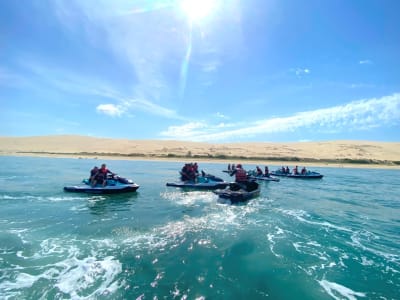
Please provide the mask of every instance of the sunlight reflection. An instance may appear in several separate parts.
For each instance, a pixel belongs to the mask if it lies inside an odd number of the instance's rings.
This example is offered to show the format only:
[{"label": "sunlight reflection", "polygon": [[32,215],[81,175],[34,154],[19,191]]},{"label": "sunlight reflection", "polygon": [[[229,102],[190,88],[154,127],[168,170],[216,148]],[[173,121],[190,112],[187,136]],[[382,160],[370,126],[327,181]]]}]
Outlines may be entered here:
[{"label": "sunlight reflection", "polygon": [[217,1],[213,0],[182,0],[181,5],[181,7],[184,12],[192,22],[199,21],[203,19],[211,14],[215,11],[217,5]]}]

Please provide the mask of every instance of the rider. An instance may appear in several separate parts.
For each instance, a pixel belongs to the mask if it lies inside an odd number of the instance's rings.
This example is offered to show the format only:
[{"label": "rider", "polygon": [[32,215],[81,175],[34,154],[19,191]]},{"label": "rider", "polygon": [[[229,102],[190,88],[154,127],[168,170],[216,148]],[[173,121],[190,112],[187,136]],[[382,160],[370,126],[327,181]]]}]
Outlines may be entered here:
[{"label": "rider", "polygon": [[298,175],[299,174],[298,170],[298,166],[296,165],[293,169],[293,173],[294,175]]},{"label": "rider", "polygon": [[92,184],[92,186],[94,186],[98,183],[102,184],[103,187],[106,186],[107,182],[107,174],[115,175],[115,173],[114,173],[108,169],[107,170],[106,164],[102,164],[95,177],[95,179]]},{"label": "rider", "polygon": [[260,167],[258,165],[256,168],[256,176],[262,176],[263,174],[263,173]]},{"label": "rider", "polygon": [[231,176],[235,175],[235,183],[234,185],[230,184],[230,189],[234,188],[234,190],[238,189],[242,189],[247,190],[248,185],[249,181],[248,180],[246,171],[243,169],[241,164],[237,164],[235,169],[230,173]]},{"label": "rider", "polygon": [[93,184],[99,171],[99,169],[96,165],[90,172],[90,176],[89,181],[92,186],[96,185],[94,184]]},{"label": "rider", "polygon": [[304,175],[308,172],[307,171],[305,167],[303,167],[301,171],[301,174]]},{"label": "rider", "polygon": [[265,177],[269,177],[270,176],[269,171],[269,170],[268,166],[265,166],[265,171],[264,175]]},{"label": "rider", "polygon": [[246,182],[247,180],[247,174],[245,170],[243,169],[241,164],[237,164],[236,169],[232,171],[230,175],[232,176],[235,175],[235,182],[241,183],[242,182]]}]

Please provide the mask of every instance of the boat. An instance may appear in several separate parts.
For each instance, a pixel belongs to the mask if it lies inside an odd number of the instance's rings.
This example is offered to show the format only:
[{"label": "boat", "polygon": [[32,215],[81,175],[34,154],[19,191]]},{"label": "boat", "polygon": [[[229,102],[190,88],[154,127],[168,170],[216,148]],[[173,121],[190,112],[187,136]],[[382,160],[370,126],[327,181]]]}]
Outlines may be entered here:
[{"label": "boat", "polygon": [[210,190],[217,189],[221,189],[226,188],[229,184],[229,183],[220,178],[210,174],[206,174],[196,177],[196,181],[190,181],[168,182],[165,186],[174,187],[184,188],[195,189]]},{"label": "boat", "polygon": [[94,194],[111,194],[124,193],[135,192],[140,186],[132,181],[132,180],[114,175],[107,178],[107,184],[104,186],[100,184],[94,185],[96,186],[91,186],[89,179],[84,179],[81,184],[69,186],[64,186],[64,191],[69,192],[83,193]]},{"label": "boat", "polygon": [[272,176],[258,175],[259,176],[255,175],[251,175],[247,177],[251,180],[271,181],[279,182],[280,180],[281,179]]},{"label": "boat", "polygon": [[276,176],[287,177],[291,178],[306,179],[319,179],[323,178],[323,175],[321,173],[313,171],[306,171],[306,172],[302,174],[300,173],[296,174],[284,172],[280,169],[271,172],[271,175]]},{"label": "boat", "polygon": [[260,195],[260,187],[258,183],[254,181],[248,181],[244,183],[230,183],[226,189],[218,189],[213,192],[220,197],[218,198],[230,200],[231,204],[241,203],[246,202],[251,199]]},{"label": "boat", "polygon": [[279,182],[280,180],[281,179],[272,176],[263,174],[257,175],[257,172],[253,170],[247,172],[248,179],[253,180],[271,181],[274,181]]},{"label": "boat", "polygon": [[313,171],[307,171],[306,173],[302,174],[289,174],[285,177],[293,178],[308,179],[319,179],[323,178],[323,175],[317,172]]}]

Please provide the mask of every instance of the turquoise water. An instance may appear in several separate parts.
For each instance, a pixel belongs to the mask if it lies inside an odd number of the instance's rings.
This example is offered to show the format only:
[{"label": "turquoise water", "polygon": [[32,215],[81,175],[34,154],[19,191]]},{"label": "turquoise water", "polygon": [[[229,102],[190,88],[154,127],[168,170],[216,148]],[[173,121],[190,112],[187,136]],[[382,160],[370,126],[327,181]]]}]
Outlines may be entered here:
[{"label": "turquoise water", "polygon": [[[3,170],[0,175],[0,299],[284,299],[400,299],[400,171],[390,170],[328,168],[311,168],[326,175],[322,180],[307,181],[296,179],[282,178],[280,182],[261,182],[261,196],[243,205],[235,206],[219,203],[215,194],[205,191],[185,191],[165,186],[166,182],[177,180],[182,163],[141,161],[105,161],[111,170],[134,180],[140,187],[137,193],[107,196],[65,193],[62,186],[81,182],[95,164],[100,165],[103,161],[80,159],[67,159],[20,157],[0,157]],[[227,165],[215,163],[200,163],[200,169],[228,180],[229,176],[221,171]],[[255,168],[250,164],[243,164],[246,169]],[[269,166],[272,171],[279,166]]]}]

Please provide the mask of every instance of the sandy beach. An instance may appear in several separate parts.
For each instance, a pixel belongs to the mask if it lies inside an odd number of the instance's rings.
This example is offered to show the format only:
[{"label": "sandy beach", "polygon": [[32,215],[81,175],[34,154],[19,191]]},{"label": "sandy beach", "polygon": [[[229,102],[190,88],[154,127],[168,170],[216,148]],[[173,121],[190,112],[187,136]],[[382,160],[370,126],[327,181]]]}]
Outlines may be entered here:
[{"label": "sandy beach", "polygon": [[181,141],[113,139],[71,135],[55,135],[53,136],[21,137],[0,137],[0,155],[13,155],[46,156],[109,159],[166,159],[182,161],[219,161],[229,163],[249,161],[266,164],[292,164],[321,166],[360,167],[371,167],[400,169],[400,142],[348,141],[303,142],[283,143],[256,142],[236,143],[205,143]]}]

